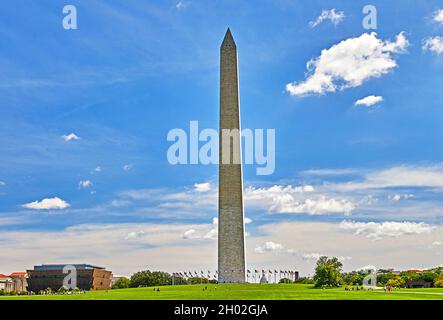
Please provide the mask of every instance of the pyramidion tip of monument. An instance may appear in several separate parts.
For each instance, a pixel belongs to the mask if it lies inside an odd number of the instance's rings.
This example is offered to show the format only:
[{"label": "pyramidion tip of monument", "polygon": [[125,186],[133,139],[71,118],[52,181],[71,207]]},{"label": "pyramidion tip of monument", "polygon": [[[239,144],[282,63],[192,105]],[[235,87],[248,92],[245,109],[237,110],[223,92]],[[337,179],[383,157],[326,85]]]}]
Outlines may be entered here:
[{"label": "pyramidion tip of monument", "polygon": [[225,48],[236,48],[236,45],[230,29],[229,26],[224,37],[221,47],[222,49]]}]

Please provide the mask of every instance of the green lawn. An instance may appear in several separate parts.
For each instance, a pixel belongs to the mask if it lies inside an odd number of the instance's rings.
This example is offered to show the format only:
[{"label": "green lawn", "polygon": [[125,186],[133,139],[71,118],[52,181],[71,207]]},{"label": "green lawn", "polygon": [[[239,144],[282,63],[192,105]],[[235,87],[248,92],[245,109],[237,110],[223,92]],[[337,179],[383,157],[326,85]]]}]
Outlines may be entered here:
[{"label": "green lawn", "polygon": [[431,288],[433,289],[407,289],[395,290],[391,293],[386,293],[382,290],[372,291],[345,291],[344,288],[328,289],[314,289],[312,285],[292,284],[274,284],[212,285],[207,285],[207,291],[203,289],[206,285],[166,286],[160,287],[160,292],[154,291],[153,287],[112,290],[106,291],[93,291],[82,294],[72,295],[28,296],[6,296],[0,297],[0,300],[5,299],[22,299],[26,300],[30,299],[41,300],[110,300],[116,299],[131,300],[149,300],[153,299],[166,300],[180,300],[185,299],[194,300],[229,299],[240,300],[244,299],[257,300],[270,300],[274,299],[293,300],[320,300],[324,299],[339,300],[405,300],[438,299],[443,300],[443,289]]}]

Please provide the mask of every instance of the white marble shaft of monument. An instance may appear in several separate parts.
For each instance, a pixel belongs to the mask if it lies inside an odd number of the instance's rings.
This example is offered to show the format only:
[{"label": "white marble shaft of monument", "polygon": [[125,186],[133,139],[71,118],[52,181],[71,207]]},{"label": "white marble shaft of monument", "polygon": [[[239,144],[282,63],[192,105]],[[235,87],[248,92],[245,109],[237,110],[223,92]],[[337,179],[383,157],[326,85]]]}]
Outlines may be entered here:
[{"label": "white marble shaft of monument", "polygon": [[[231,33],[228,29],[220,49],[220,113],[219,192],[218,273],[218,282],[223,283],[245,283],[245,256],[244,233],[243,198],[242,168],[241,161],[241,137],[239,133],[240,127],[239,95],[238,84],[237,55],[237,48]],[[229,147],[223,146],[223,129],[238,129],[237,133],[233,133]],[[224,156],[231,160],[228,164],[222,160]],[[234,159],[239,157],[240,161],[234,163]]]}]

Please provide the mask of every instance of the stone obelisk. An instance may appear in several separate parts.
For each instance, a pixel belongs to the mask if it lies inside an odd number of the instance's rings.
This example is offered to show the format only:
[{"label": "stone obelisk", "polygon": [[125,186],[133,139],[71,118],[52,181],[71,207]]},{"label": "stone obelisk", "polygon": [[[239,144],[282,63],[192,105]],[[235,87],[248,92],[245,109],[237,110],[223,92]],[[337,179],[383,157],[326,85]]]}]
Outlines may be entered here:
[{"label": "stone obelisk", "polygon": [[220,49],[220,108],[219,151],[219,194],[218,257],[218,283],[245,283],[245,256],[243,202],[243,189],[241,155],[240,117],[237,60],[237,48],[229,28],[228,28]]}]

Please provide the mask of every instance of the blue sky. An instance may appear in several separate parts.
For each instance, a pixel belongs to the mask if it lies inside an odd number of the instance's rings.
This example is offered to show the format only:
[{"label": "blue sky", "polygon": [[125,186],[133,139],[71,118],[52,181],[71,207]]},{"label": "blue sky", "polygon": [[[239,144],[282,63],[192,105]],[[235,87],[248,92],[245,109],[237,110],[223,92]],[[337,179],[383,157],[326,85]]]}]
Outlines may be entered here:
[{"label": "blue sky", "polygon": [[[17,1],[4,5],[0,17],[0,120],[0,248],[9,253],[4,272],[28,268],[37,263],[73,261],[104,264],[118,273],[128,274],[146,266],[173,271],[192,268],[215,268],[214,219],[216,215],[217,166],[213,165],[170,165],[166,159],[168,131],[174,128],[188,129],[190,120],[198,120],[200,128],[218,128],[219,47],[227,27],[231,27],[238,49],[242,128],[276,129],[276,169],[273,175],[257,176],[254,165],[244,167],[247,226],[248,261],[251,267],[297,268],[308,274],[318,253],[341,256],[348,269],[369,265],[404,268],[436,265],[441,262],[443,185],[442,138],[443,100],[443,22],[438,15],[443,6],[439,1],[372,1],[377,10],[377,30],[367,30],[362,27],[364,1],[213,1],[70,1],[77,8],[78,30],[65,30],[62,25],[64,1]],[[341,77],[336,78],[335,90],[291,95],[286,84],[300,85],[316,72],[305,67],[309,60],[317,61],[317,76],[322,74],[319,65],[328,65],[329,74],[356,77],[358,81],[350,85]],[[371,40],[383,51],[369,52],[367,58],[395,64],[388,68],[361,69],[351,46],[360,40],[364,51]],[[65,208],[36,209],[28,204],[58,197]],[[310,22],[331,9],[343,15],[339,20],[326,19],[313,28]],[[383,98],[374,105],[355,105],[356,101],[372,96]],[[73,133],[78,138],[67,141],[63,136]]]}]

